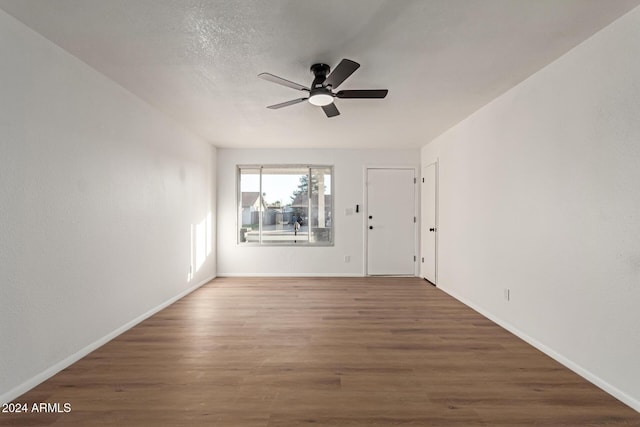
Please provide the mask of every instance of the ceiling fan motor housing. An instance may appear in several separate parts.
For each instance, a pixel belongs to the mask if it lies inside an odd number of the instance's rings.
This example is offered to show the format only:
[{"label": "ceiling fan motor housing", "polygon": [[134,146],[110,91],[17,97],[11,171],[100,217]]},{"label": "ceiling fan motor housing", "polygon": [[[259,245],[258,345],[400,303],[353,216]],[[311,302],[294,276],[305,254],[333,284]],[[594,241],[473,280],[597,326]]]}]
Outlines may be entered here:
[{"label": "ceiling fan motor housing", "polygon": [[330,72],[330,66],[326,64],[322,63],[313,64],[310,68],[310,70],[315,77],[312,88],[316,88],[318,84],[322,85],[327,76]]},{"label": "ceiling fan motor housing", "polygon": [[331,104],[334,96],[330,88],[324,85],[325,80],[330,71],[330,65],[321,63],[311,65],[310,70],[315,76],[314,80],[312,84],[308,100],[312,104],[318,106],[325,106]]}]

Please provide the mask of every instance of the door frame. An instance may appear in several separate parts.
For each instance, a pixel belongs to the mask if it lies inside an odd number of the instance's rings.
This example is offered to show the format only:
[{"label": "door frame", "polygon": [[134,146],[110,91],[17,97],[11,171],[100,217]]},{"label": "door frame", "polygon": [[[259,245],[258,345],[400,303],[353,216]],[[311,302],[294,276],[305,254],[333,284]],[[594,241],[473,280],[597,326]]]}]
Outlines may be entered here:
[{"label": "door frame", "polygon": [[[422,174],[425,168],[434,165],[435,169],[435,180],[434,184],[435,188],[434,201],[434,207],[435,213],[434,218],[435,236],[435,253],[434,260],[435,264],[434,273],[434,280],[433,284],[437,286],[438,281],[439,235],[439,158],[437,158],[432,162],[421,166],[421,190],[424,182],[424,177]],[[421,220],[420,233],[420,260],[422,260],[424,256],[422,243],[422,236],[427,233],[426,228],[428,225]],[[424,278],[427,280],[422,273],[422,262],[420,264],[420,277]],[[422,192],[420,190],[421,196],[421,208],[423,207]],[[421,210],[421,216],[426,214]]]},{"label": "door frame", "polygon": [[363,276],[369,276],[368,269],[368,232],[367,223],[369,205],[368,204],[368,171],[371,169],[395,169],[412,170],[414,173],[414,216],[415,220],[414,225],[414,249],[415,259],[413,277],[420,277],[420,265],[419,261],[420,247],[420,227],[421,219],[419,214],[420,200],[420,188],[418,184],[418,177],[421,175],[420,166],[408,165],[365,165],[363,168],[363,215],[362,220],[363,242]]}]

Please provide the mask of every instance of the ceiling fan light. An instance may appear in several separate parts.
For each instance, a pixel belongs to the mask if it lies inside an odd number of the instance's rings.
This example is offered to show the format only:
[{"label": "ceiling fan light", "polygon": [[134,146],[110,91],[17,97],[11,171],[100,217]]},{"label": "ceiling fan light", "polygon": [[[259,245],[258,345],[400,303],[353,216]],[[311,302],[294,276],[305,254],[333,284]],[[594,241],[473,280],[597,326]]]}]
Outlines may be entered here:
[{"label": "ceiling fan light", "polygon": [[318,93],[311,95],[308,99],[308,101],[312,104],[318,106],[325,106],[331,104],[333,101],[333,96],[329,94],[325,93]]}]

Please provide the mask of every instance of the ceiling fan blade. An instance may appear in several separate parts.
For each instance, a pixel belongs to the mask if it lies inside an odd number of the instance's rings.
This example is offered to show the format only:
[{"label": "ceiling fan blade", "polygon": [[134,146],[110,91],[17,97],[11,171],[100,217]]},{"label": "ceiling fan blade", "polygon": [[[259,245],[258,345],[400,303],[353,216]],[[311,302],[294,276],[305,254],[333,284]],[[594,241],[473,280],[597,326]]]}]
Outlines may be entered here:
[{"label": "ceiling fan blade", "polygon": [[340,113],[334,103],[332,103],[321,107],[329,119],[330,118],[335,116],[340,115]]},{"label": "ceiling fan blade", "polygon": [[310,89],[302,85],[296,83],[274,75],[269,73],[262,73],[257,76],[264,80],[268,81],[288,87],[299,90],[303,90],[310,91]]},{"label": "ceiling fan blade", "polygon": [[343,59],[329,75],[324,81],[324,85],[329,86],[329,85],[334,89],[336,88],[354,72],[361,66],[357,63],[348,59]]},{"label": "ceiling fan blade", "polygon": [[266,107],[269,109],[277,109],[285,107],[299,103],[307,100],[309,98],[300,98],[294,100],[288,101],[281,103],[268,106]]},{"label": "ceiling fan blade", "polygon": [[361,99],[370,98],[385,98],[389,90],[383,89],[385,90],[347,90],[336,92],[335,96],[339,98],[363,98]]}]

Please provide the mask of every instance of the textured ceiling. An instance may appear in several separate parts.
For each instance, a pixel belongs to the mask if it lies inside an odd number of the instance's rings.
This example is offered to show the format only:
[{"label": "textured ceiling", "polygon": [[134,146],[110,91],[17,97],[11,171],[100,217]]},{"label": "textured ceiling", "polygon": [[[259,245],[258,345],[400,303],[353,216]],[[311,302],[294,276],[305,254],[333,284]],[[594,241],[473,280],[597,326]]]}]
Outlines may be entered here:
[{"label": "textured ceiling", "polygon": [[[0,0],[1,8],[208,141],[219,147],[298,147],[405,148],[422,146],[508,89],[517,84],[640,3],[636,0],[285,0],[256,1],[199,0]],[[320,108],[304,103],[278,110],[267,110],[265,106],[301,97],[298,91],[257,79],[257,73],[269,72],[308,86],[311,82],[310,64],[321,61],[334,66],[343,58],[353,59],[363,65],[339,89],[389,88],[389,94],[385,100],[336,100],[342,115],[328,120]]]}]

